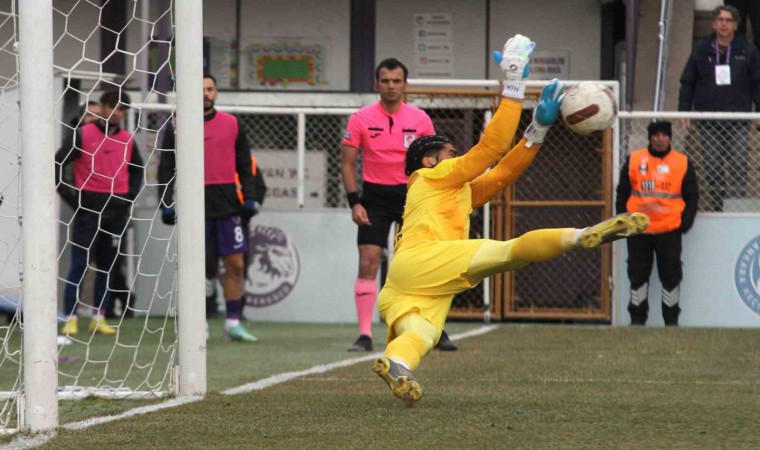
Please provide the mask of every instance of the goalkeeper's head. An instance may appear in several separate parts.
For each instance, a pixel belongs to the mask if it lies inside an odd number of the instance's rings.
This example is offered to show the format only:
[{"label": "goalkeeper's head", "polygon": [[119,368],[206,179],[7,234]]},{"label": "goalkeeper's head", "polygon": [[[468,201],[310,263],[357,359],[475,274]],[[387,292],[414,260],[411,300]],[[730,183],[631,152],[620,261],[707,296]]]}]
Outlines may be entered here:
[{"label": "goalkeeper's head", "polygon": [[412,142],[406,154],[406,161],[405,172],[408,177],[417,170],[421,168],[431,168],[436,166],[440,161],[452,158],[457,156],[457,152],[448,138],[442,135],[432,135],[419,138]]},{"label": "goalkeeper's head", "polygon": [[100,103],[101,107],[100,116],[105,118],[108,123],[115,125],[119,124],[130,107],[131,100],[128,94],[120,90],[111,90],[103,93],[100,98]]}]

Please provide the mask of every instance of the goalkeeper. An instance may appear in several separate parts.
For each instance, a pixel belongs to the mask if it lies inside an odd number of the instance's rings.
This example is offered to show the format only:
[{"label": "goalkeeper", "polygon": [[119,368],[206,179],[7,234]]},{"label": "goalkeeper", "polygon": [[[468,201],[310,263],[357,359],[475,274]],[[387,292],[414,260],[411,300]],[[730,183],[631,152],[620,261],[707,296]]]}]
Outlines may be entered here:
[{"label": "goalkeeper", "polygon": [[[437,135],[423,137],[413,142],[406,156],[406,171],[409,177],[402,229],[396,237],[395,256],[391,262],[386,283],[379,295],[378,305],[381,316],[387,324],[387,345],[384,356],[374,361],[373,369],[389,386],[395,396],[409,403],[419,400],[424,392],[413,373],[422,358],[434,347],[442,329],[454,295],[474,286],[490,274],[523,268],[530,263],[549,260],[575,248],[594,248],[604,243],[642,232],[649,223],[648,216],[639,213],[623,214],[586,229],[567,228],[535,230],[512,240],[468,239],[470,213],[510,185],[527,169],[536,155],[549,128],[558,120],[563,87],[555,80],[544,88],[532,121],[519,143],[507,154],[508,145],[513,139],[520,117],[530,57],[535,45],[529,38],[518,34],[507,42],[502,53],[496,58],[506,72],[506,83],[500,105],[479,143],[461,157],[445,137]],[[491,171],[485,172],[494,162],[499,162]]]}]

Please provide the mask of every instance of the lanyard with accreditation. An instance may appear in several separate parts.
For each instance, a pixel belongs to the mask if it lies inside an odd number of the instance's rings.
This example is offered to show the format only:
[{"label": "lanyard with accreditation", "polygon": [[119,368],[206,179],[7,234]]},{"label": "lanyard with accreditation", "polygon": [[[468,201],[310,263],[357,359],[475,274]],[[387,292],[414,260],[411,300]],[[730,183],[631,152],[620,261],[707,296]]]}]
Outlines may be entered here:
[{"label": "lanyard with accreditation", "polygon": [[730,64],[731,44],[728,45],[726,53],[726,59],[725,64],[720,64],[720,53],[717,41],[715,41],[716,61],[717,63],[715,67],[715,77],[716,85],[731,85],[731,75]]}]

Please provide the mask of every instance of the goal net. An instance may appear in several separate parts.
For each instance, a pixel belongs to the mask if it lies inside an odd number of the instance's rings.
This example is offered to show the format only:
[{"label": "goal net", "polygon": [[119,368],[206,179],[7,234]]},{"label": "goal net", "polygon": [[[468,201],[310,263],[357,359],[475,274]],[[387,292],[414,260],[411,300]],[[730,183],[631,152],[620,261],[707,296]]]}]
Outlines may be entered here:
[{"label": "goal net", "polygon": [[4,1],[0,6],[0,434],[16,428],[16,414],[23,375],[21,368],[21,328],[19,303],[21,286],[20,277],[20,150],[18,134],[19,127],[18,86],[18,75],[15,45],[16,26],[14,5]]},{"label": "goal net", "polygon": [[[92,397],[122,399],[156,398],[176,393],[175,361],[178,349],[177,303],[177,257],[175,228],[161,224],[156,173],[161,150],[157,144],[174,115],[170,112],[147,112],[131,105],[171,102],[174,27],[171,1],[56,0],[53,4],[53,53],[56,72],[54,109],[56,121],[56,183],[58,203],[58,340],[58,398],[62,400]],[[18,90],[18,14],[15,1],[0,1],[0,193],[3,199],[0,208],[0,310],[5,316],[0,332],[0,434],[23,427],[23,344],[21,236],[21,203],[35,200],[25,197],[21,189]],[[118,153],[120,158],[105,159],[104,153]]]}]

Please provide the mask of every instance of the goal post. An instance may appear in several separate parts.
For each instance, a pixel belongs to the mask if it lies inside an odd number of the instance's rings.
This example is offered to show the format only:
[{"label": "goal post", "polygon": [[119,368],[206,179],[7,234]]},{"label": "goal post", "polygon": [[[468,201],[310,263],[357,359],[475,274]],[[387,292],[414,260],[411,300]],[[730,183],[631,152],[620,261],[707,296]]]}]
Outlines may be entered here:
[{"label": "goal post", "polygon": [[[126,399],[154,399],[174,395],[203,395],[207,390],[205,306],[204,239],[203,132],[202,83],[202,0],[134,3],[122,12],[124,24],[108,30],[121,40],[112,53],[100,52],[103,9],[122,4],[111,0],[26,0],[6,4],[0,15],[0,175],[0,312],[8,315],[8,324],[0,324],[0,435],[53,430],[59,425],[58,400],[91,398]],[[177,153],[177,209],[181,220],[175,228],[163,225],[157,204],[156,164],[165,149],[159,144],[176,112],[180,118],[176,140],[183,150]],[[111,212],[84,200],[82,194],[94,173],[111,181],[110,191],[89,190],[111,201],[126,202],[124,224],[108,229]],[[119,172],[99,172],[92,162],[106,141],[112,142],[105,153],[124,154],[123,167],[140,177],[140,187],[131,185],[128,195],[116,188]],[[94,218],[94,236],[83,238],[75,233],[80,213]],[[104,71],[108,59],[122,57],[128,62],[123,74]],[[155,114],[140,106],[156,98],[176,103]],[[106,296],[119,293],[121,302],[106,322]],[[85,154],[92,166],[78,165],[79,178],[63,171]],[[123,120],[108,120],[121,104],[131,109]],[[74,194],[60,211],[58,191]],[[113,109],[88,109],[107,92],[103,102]],[[85,116],[97,123],[102,132],[86,125]],[[77,327],[79,313],[91,320]],[[109,257],[95,242],[108,243]],[[176,86],[172,87],[167,73],[176,73]],[[82,129],[86,126],[90,146],[85,146]],[[118,105],[109,103],[116,92]],[[82,169],[91,175],[82,180]]]},{"label": "goal post", "polygon": [[205,240],[205,221],[203,215],[197,213],[199,206],[203,208],[204,203],[203,68],[202,53],[197,50],[202,47],[202,0],[183,0],[175,3],[176,16],[181,18],[176,29],[176,55],[177,61],[176,84],[176,102],[178,114],[176,144],[183,151],[177,152],[176,169],[177,214],[180,219],[177,225],[177,250],[179,267],[178,280],[179,388],[180,396],[206,393],[206,358],[205,327],[205,268],[196,261],[205,261],[205,246],[197,244]]},{"label": "goal post", "polygon": [[58,424],[56,324],[56,300],[58,263],[56,256],[55,230],[56,222],[54,203],[54,134],[53,39],[52,0],[26,0],[19,3],[19,26],[18,35],[20,102],[22,205],[22,296],[24,316],[23,334],[24,396],[23,426],[31,432],[53,430]]}]

